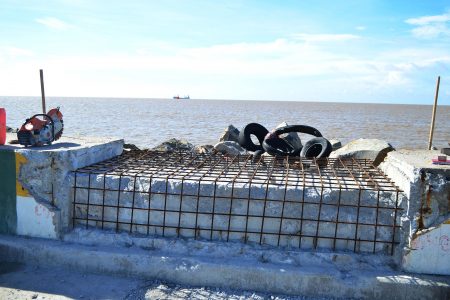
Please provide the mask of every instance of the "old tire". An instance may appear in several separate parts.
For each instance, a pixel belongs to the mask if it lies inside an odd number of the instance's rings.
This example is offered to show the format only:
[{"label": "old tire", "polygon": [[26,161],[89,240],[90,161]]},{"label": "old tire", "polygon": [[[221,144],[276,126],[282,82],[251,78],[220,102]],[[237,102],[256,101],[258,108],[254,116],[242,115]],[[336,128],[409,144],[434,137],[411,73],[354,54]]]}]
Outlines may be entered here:
[{"label": "old tire", "polygon": [[[242,131],[240,133],[238,139],[239,144],[244,148],[249,151],[254,151],[263,150],[263,149],[262,145],[265,137],[269,131],[263,126],[261,124],[255,123],[251,123],[247,125],[246,125]],[[251,139],[251,135],[255,135],[260,143],[260,145],[256,145]]]},{"label": "old tire", "polygon": [[309,158],[321,158],[328,157],[330,154],[332,150],[332,146],[330,142],[326,139],[322,137],[317,137],[308,141],[303,147],[300,153],[301,158],[302,157]]}]

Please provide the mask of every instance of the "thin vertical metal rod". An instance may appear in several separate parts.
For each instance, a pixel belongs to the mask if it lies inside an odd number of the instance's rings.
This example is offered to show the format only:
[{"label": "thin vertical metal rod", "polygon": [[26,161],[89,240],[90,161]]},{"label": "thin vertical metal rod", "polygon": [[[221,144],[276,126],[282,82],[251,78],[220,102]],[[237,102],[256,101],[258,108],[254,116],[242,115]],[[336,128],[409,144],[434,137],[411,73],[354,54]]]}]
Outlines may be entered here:
[{"label": "thin vertical metal rod", "polygon": [[433,137],[434,130],[435,120],[436,111],[438,98],[439,92],[440,80],[440,76],[438,76],[436,87],[435,99],[433,107],[432,117],[430,131],[429,137],[428,150],[431,150]]},{"label": "thin vertical metal rod", "polygon": [[75,171],[74,174],[74,183],[73,192],[73,204],[74,202],[72,216],[73,218],[72,229],[74,229],[76,224],[75,225],[77,217],[76,214],[76,210],[77,198],[76,194],[77,190],[77,171]]},{"label": "thin vertical metal rod", "polygon": [[41,88],[42,104],[42,108],[43,114],[46,114],[46,106],[45,97],[44,82],[43,71],[44,70],[40,69],[40,82]]},{"label": "thin vertical metal rod", "polygon": [[[285,183],[284,188],[284,192],[282,202],[281,214],[280,218],[280,222],[278,230],[278,237],[277,246],[281,245],[280,244],[280,240],[281,236],[282,226],[284,215],[285,206],[287,190],[288,189],[289,173],[289,160],[287,157],[285,161],[286,170]],[[289,242],[287,239],[286,242],[287,247]]]}]

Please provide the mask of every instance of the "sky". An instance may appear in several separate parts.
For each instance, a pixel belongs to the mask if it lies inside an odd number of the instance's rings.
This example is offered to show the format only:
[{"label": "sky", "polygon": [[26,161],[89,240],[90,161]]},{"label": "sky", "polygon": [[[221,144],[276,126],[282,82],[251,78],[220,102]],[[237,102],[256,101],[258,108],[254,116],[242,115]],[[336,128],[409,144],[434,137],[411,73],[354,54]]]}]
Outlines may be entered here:
[{"label": "sky", "polygon": [[0,0],[0,96],[40,96],[39,69],[44,70],[46,96],[168,98],[177,95],[189,95],[193,98],[206,99],[270,100],[433,104],[437,77],[441,76],[439,104],[450,105],[450,1],[388,0],[299,1],[237,0],[220,1],[206,0],[163,0],[141,1],[66,0],[54,1]]}]

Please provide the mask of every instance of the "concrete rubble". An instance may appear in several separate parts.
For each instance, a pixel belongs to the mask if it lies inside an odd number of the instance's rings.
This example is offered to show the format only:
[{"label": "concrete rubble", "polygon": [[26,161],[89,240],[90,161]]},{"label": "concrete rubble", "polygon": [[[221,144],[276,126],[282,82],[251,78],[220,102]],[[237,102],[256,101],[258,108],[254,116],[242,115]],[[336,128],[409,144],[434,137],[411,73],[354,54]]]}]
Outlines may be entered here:
[{"label": "concrete rubble", "polygon": [[220,137],[219,138],[219,142],[230,141],[238,142],[238,139],[240,131],[235,127],[231,124],[224,130],[224,131]]},{"label": "concrete rubble", "polygon": [[371,159],[376,167],[383,161],[386,156],[388,152],[395,150],[390,144],[384,141],[376,139],[358,139],[353,141],[334,151],[330,154],[330,158],[350,158],[352,157],[356,159]]},{"label": "concrete rubble", "polygon": [[329,140],[331,145],[332,145],[332,150],[334,151],[341,148],[342,146],[342,144],[340,140],[338,139],[331,139]]},{"label": "concrete rubble", "polygon": [[214,144],[214,149],[218,152],[223,154],[234,155],[244,155],[248,152],[246,150],[240,146],[237,142],[231,141],[223,141],[225,142],[220,142],[215,145]]},{"label": "concrete rubble", "polygon": [[215,146],[206,144],[207,145],[201,145],[195,146],[193,150],[195,153],[204,154],[208,154],[213,152]]},{"label": "concrete rubble", "polygon": [[186,150],[192,150],[194,147],[194,145],[185,140],[181,140],[174,138],[168,140],[153,148],[152,149],[152,150],[163,151],[167,151]]}]

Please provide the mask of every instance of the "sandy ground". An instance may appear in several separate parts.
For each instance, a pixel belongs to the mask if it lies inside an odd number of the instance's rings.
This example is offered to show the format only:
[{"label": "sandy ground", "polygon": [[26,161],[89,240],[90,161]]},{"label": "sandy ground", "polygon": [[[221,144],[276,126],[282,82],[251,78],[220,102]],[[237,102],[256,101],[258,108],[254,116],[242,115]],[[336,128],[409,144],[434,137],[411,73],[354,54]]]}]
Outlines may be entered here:
[{"label": "sandy ground", "polygon": [[297,299],[312,300],[316,298],[296,297],[290,297],[279,295],[270,295],[245,291],[236,291],[204,287],[198,288],[175,285],[158,281],[141,280],[132,278],[84,273],[56,268],[31,266],[14,263],[0,262],[0,299],[4,300],[15,299],[44,299],[48,300],[65,299],[256,299]]}]

